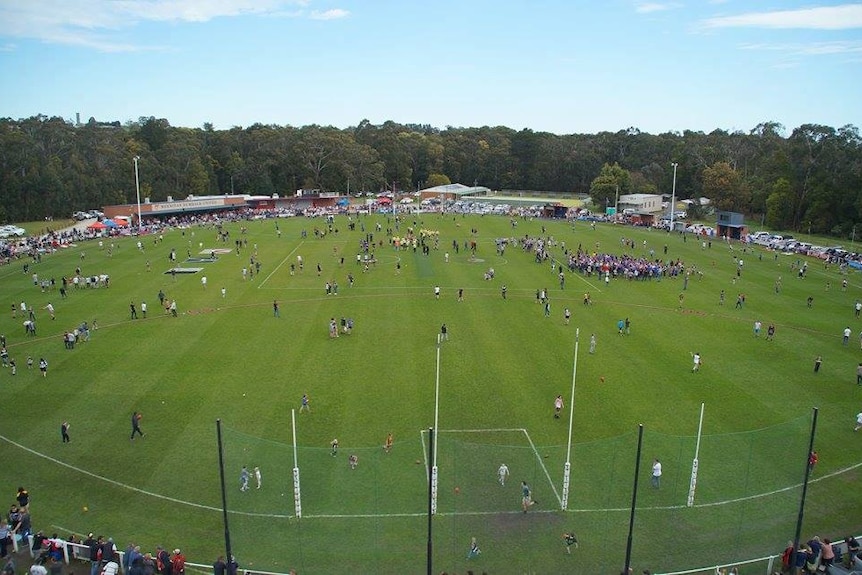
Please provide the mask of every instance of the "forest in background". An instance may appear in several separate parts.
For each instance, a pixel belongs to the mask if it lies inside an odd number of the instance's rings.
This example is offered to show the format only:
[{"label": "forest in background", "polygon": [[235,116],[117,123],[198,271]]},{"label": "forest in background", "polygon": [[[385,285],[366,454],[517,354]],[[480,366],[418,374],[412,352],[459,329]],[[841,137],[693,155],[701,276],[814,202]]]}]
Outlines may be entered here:
[{"label": "forest in background", "polygon": [[299,188],[345,193],[414,190],[451,182],[485,186],[494,190],[525,190],[589,194],[597,206],[612,203],[616,193],[672,193],[673,163],[677,163],[676,199],[710,197],[715,208],[742,212],[773,229],[811,232],[849,238],[862,218],[862,143],[857,126],[832,127],[807,123],[790,131],[776,122],[763,122],[750,131],[672,132],[654,135],[632,128],[611,133],[561,135],[502,127],[446,128],[390,122],[375,125],[365,120],[347,129],[314,125],[298,127],[259,124],[216,131],[209,123],[200,128],[173,127],[167,120],[146,116],[125,124],[91,121],[78,125],[63,118],[40,115],[24,119],[0,119],[0,222],[19,222],[69,216],[73,211],[136,201],[134,158],[138,157],[141,197],[156,201],[214,194],[292,195]]}]

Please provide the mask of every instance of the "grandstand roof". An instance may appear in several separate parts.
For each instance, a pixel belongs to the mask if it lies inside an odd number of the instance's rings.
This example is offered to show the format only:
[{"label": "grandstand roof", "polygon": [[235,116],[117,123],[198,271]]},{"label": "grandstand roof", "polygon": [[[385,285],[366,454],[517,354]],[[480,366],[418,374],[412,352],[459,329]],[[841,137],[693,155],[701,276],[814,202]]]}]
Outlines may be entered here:
[{"label": "grandstand roof", "polygon": [[450,184],[431,187],[420,190],[420,194],[449,194],[457,196],[474,195],[483,195],[487,194],[491,191],[489,188],[482,186],[468,186],[458,183]]}]

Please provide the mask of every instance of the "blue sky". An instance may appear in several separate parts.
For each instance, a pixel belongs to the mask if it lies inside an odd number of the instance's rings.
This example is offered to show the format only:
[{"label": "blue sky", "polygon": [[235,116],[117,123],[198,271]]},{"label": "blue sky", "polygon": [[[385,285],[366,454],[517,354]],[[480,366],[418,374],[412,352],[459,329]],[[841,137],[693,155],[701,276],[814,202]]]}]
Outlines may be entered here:
[{"label": "blue sky", "polygon": [[764,120],[779,122],[789,130],[805,123],[862,127],[862,3],[742,0],[424,0],[0,0],[0,116],[17,118],[41,114],[125,122],[145,115],[167,118],[172,125],[198,127],[209,121],[218,129],[262,123],[299,126],[313,123],[347,128],[366,118],[376,124],[389,120],[441,127],[499,125],[560,133],[593,133],[634,127],[646,132],[734,130],[748,131]]}]

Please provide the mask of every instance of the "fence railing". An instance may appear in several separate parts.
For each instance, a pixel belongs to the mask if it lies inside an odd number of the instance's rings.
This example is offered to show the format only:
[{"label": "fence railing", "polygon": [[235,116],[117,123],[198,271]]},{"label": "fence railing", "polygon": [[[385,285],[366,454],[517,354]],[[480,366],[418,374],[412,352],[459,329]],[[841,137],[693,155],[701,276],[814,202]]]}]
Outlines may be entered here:
[{"label": "fence railing", "polygon": [[[727,573],[733,568],[753,567],[762,563],[766,569],[760,572],[771,575],[781,569],[775,566],[780,564],[780,555],[776,554],[759,558],[739,561],[733,563],[668,572],[660,572],[655,575],[714,575],[722,573]],[[78,560],[89,563],[89,547],[83,544],[64,541],[62,549],[64,563],[69,564],[73,560]],[[185,562],[186,568],[197,572],[208,573],[212,572],[212,565],[189,562]],[[244,575],[290,575],[285,573],[243,569],[239,571]],[[27,538],[27,550],[32,558],[36,557],[33,547],[34,536],[30,534]],[[24,541],[18,537],[13,537],[13,549],[16,553],[20,553],[20,544]],[[124,551],[118,550],[120,572],[124,572]],[[847,575],[857,575],[862,571],[852,570]],[[754,568],[748,572],[754,572],[758,570]]]}]

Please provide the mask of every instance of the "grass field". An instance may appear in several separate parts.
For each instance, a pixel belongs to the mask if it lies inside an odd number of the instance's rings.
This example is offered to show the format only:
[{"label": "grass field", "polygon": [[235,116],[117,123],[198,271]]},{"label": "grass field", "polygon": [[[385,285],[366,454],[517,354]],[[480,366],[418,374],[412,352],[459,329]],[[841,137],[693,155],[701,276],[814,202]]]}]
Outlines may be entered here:
[{"label": "grass field", "polygon": [[[799,258],[769,252],[734,252],[720,241],[704,247],[689,236],[602,224],[519,220],[515,229],[507,218],[424,215],[415,227],[439,232],[440,250],[394,251],[384,216],[362,216],[354,232],[344,216],[335,219],[336,232],[319,239],[311,231],[324,220],[263,220],[225,226],[231,232],[226,245],[208,227],[166,231],[162,243],[148,237],[78,244],[22,271],[23,261],[0,268],[0,332],[6,335],[19,374],[0,371],[0,479],[10,502],[19,484],[32,492],[34,525],[44,530],[112,535],[117,542],[181,547],[191,562],[212,562],[223,546],[215,419],[221,418],[224,438],[232,549],[244,568],[301,573],[425,573],[428,431],[434,422],[437,337],[444,322],[450,339],[439,348],[439,514],[434,520],[434,571],[491,573],[619,573],[624,559],[639,424],[644,424],[642,460],[632,558],[636,568],[657,572],[730,562],[779,552],[794,534],[813,408],[819,407],[816,447],[821,457],[809,488],[803,536],[835,537],[858,531],[862,497],[857,487],[862,451],[853,418],[862,409],[862,387],[855,384],[862,320],[854,318],[853,303],[862,296],[862,281],[810,259],[808,278],[799,279],[789,266]],[[693,274],[684,291],[682,279],[610,282],[567,272],[564,290],[549,265],[513,246],[495,254],[494,238],[542,236],[542,228],[557,241],[551,252],[561,258],[564,246],[683,260],[704,274]],[[69,290],[68,299],[34,286],[30,274],[58,280],[80,266],[84,275],[110,274],[110,288]],[[560,511],[577,331],[579,330],[569,511]],[[685,507],[701,402],[706,404],[695,507]],[[99,325],[88,342],[65,350],[60,335],[85,321]],[[36,311],[38,337],[27,337],[10,307],[24,301]],[[378,261],[365,273],[356,262],[359,241],[372,232]],[[241,465],[260,466],[263,488],[240,493],[238,480]],[[292,470],[296,456],[302,477],[302,519],[294,517]],[[182,263],[214,248],[233,249],[236,239],[248,240],[238,254],[234,250],[206,263]],[[349,317],[356,323],[352,334],[329,338],[329,318]],[[526,515],[520,512],[520,481],[528,481],[539,504]],[[172,248],[182,264],[204,270],[197,274],[166,275]],[[290,410],[299,410],[302,394],[309,394],[311,413],[296,413],[297,444],[294,454]],[[661,489],[650,488],[651,459],[659,457],[664,467]],[[47,379],[26,367],[27,355],[50,361]],[[129,441],[130,415],[139,410],[145,438]],[[567,557],[560,534],[574,529],[581,547]],[[259,275],[243,280],[242,269],[254,252],[262,264]],[[177,301],[179,318],[159,309],[158,291]],[[130,320],[129,302],[150,306],[147,319]],[[547,288],[551,317],[536,303],[536,290]],[[495,471],[503,461],[512,471],[506,486],[499,485]],[[553,418],[553,399],[561,393],[567,402],[561,419]],[[477,537],[482,554],[466,560],[470,537]],[[72,442],[60,443],[59,424],[69,421]],[[617,320],[632,321],[630,335],[618,335]],[[694,352],[705,358],[700,373],[691,373]],[[339,295],[325,295],[324,282],[336,280]],[[766,325],[776,324],[775,342],[765,342]],[[847,325],[855,333],[846,347],[840,334]],[[478,250],[474,259],[462,248],[475,239]],[[388,455],[381,447],[388,432],[395,439]],[[736,293],[746,293],[745,307],[735,310]],[[753,337],[753,321],[763,321],[763,334]],[[812,373],[815,355],[823,356],[820,373]],[[590,333],[598,339],[595,354],[588,353]],[[330,440],[339,438],[339,454],[330,455]],[[354,471],[346,463],[350,453],[360,460]],[[738,259],[745,260],[740,279],[734,280]],[[573,311],[570,325],[563,323],[563,308]],[[583,293],[589,290],[594,305],[583,306]],[[620,238],[632,238],[635,248],[623,248]],[[299,254],[305,264],[291,276]],[[54,303],[56,320],[43,307]]]}]

